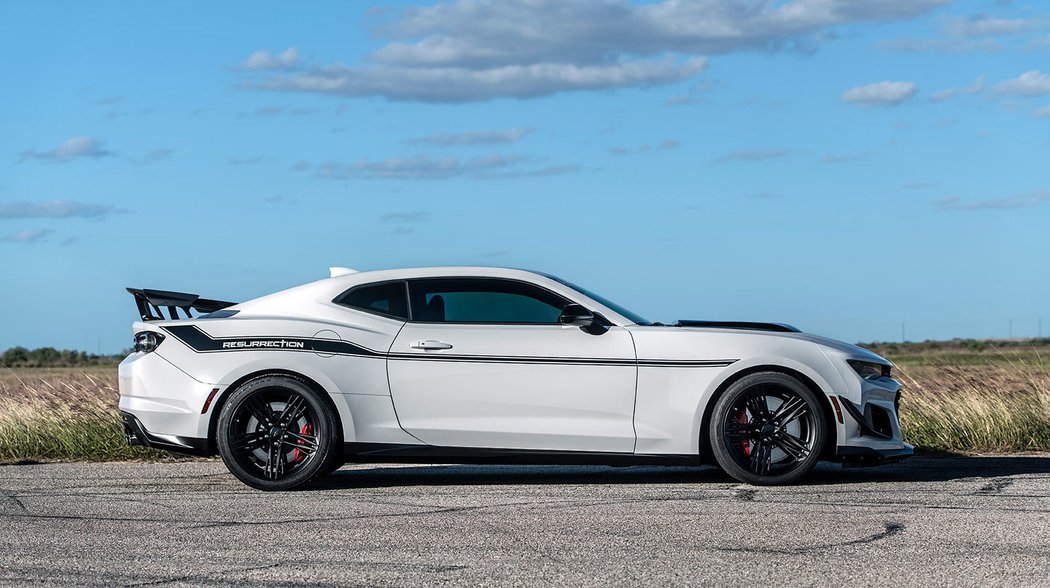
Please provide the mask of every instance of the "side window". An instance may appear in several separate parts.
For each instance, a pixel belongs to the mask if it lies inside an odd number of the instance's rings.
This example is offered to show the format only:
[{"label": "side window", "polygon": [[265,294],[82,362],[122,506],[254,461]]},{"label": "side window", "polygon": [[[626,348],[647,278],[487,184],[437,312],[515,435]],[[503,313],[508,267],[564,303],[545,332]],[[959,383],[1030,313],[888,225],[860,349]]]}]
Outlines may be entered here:
[{"label": "side window", "polygon": [[510,280],[475,278],[439,278],[431,279],[409,280],[413,320],[425,322],[548,324],[557,324],[562,309],[569,301],[549,291],[524,283]]},{"label": "side window", "polygon": [[401,281],[396,281],[355,287],[336,298],[334,302],[344,306],[386,316],[408,320],[408,316],[405,283]]}]

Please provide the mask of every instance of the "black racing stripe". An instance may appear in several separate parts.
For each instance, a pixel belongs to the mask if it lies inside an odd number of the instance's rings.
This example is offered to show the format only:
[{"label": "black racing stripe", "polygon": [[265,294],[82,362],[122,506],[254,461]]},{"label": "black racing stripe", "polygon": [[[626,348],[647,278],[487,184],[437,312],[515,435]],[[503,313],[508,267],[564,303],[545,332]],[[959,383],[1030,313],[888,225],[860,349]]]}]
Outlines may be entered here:
[{"label": "black racing stripe", "polygon": [[327,354],[382,358],[386,358],[386,353],[373,350],[344,341],[327,339],[292,337],[233,337],[213,338],[193,324],[163,327],[161,328],[170,333],[195,351],[201,353],[220,352],[274,350],[283,351],[306,351]]},{"label": "black racing stripe", "polygon": [[479,363],[610,366],[639,367],[726,367],[739,360],[733,359],[701,360],[676,360],[567,357],[501,356],[407,353],[385,353],[340,340],[294,337],[212,337],[195,325],[177,325],[161,327],[195,351],[201,353],[274,350],[279,351],[304,351],[326,354],[409,361],[429,361]]}]

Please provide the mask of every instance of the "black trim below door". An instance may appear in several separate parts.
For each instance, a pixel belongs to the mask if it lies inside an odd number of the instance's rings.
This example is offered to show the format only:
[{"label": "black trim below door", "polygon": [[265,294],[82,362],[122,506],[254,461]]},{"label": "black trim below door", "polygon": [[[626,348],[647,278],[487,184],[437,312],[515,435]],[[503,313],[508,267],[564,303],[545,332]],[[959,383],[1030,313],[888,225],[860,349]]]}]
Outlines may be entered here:
[{"label": "black trim below door", "polygon": [[611,465],[615,466],[646,465],[684,466],[704,464],[698,455],[665,454],[641,454],[610,452],[587,452],[573,451],[450,447],[427,445],[371,443],[344,443],[344,460],[353,463],[406,463],[429,464],[483,464],[548,465]]}]

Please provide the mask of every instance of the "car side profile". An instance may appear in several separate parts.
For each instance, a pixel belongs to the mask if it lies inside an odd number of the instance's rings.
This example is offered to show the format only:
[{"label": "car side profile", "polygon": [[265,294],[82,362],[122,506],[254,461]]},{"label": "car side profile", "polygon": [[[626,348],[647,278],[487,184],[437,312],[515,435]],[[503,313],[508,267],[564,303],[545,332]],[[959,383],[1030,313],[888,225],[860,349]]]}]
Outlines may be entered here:
[{"label": "car side profile", "polygon": [[120,407],[128,443],[199,455],[220,455],[233,476],[262,491],[301,487],[349,462],[599,464],[715,464],[737,480],[753,484],[788,484],[800,480],[821,460],[871,465],[908,457],[913,448],[902,440],[897,414],[901,388],[888,361],[864,349],[778,324],[682,320],[670,326],[651,322],[596,294],[548,274],[507,268],[453,267],[358,272],[334,267],[329,278],[237,304],[176,292],[131,288],[141,319],[133,324],[135,350],[119,365]]}]

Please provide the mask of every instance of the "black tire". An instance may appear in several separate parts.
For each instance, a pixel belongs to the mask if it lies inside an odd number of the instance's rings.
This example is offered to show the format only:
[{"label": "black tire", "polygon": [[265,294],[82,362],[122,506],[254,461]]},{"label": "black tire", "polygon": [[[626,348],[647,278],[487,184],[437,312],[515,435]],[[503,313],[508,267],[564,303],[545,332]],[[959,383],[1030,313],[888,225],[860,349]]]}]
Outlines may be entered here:
[{"label": "black tire", "polygon": [[712,412],[709,430],[709,437],[714,456],[722,470],[739,481],[755,485],[782,485],[795,483],[809,473],[820,459],[827,433],[823,404],[810,388],[790,375],[778,372],[760,372],[745,376],[730,386],[718,400]]},{"label": "black tire", "polygon": [[339,421],[325,398],[301,380],[292,377],[275,375],[261,377],[247,382],[234,391],[220,413],[217,430],[219,453],[230,472],[244,483],[254,488],[267,491],[296,489],[304,486],[331,470],[339,455],[338,438]]}]

